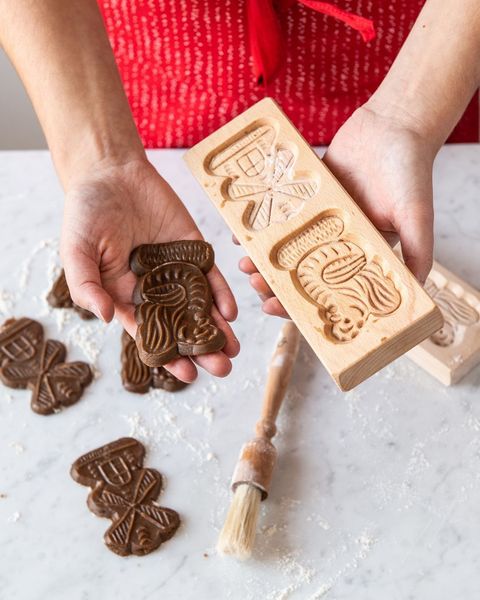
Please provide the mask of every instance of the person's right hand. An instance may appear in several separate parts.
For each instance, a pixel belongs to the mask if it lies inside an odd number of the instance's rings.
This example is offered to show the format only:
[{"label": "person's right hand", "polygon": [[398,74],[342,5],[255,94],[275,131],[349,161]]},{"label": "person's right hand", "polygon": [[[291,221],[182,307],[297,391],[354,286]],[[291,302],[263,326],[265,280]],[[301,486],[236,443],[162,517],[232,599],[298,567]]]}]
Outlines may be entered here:
[{"label": "person's right hand", "polygon": [[[116,316],[130,335],[135,336],[136,326],[132,296],[136,278],[129,266],[129,255],[139,244],[202,239],[202,235],[188,212],[176,194],[146,159],[138,159],[126,163],[101,166],[84,177],[77,177],[67,189],[61,240],[61,254],[67,280],[73,301],[107,322]],[[236,319],[237,309],[232,292],[218,268],[214,266],[207,276],[212,290],[214,304],[212,313],[219,328],[225,333],[227,341],[223,351],[192,358],[180,357],[164,366],[181,380],[189,382],[195,379],[197,372],[195,363],[214,375],[222,377],[231,371],[231,359],[239,353],[239,344],[228,322]]]},{"label": "person's right hand", "polygon": [[[358,109],[344,124],[336,134],[323,158],[325,163],[391,245],[400,239],[403,257],[407,266],[423,286],[432,265],[433,245],[433,207],[432,174],[433,162],[437,149],[431,141],[420,135],[404,121],[385,117],[377,113],[369,105]],[[287,317],[287,313],[249,257],[243,257],[239,265],[240,269],[249,276],[250,283],[262,300],[264,312],[271,315]]]}]

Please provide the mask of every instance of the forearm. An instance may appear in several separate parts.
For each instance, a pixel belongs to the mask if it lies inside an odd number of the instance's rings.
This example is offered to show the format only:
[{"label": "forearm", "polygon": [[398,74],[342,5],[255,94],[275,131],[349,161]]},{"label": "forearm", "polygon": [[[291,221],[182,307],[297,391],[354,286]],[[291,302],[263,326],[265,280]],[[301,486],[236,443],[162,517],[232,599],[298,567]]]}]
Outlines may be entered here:
[{"label": "forearm", "polygon": [[58,172],[64,187],[68,187],[79,173],[102,163],[127,161],[145,155],[136,129],[97,5],[95,0],[14,0],[0,0],[0,42],[16,68],[27,90],[46,136]]},{"label": "forearm", "polygon": [[384,116],[397,118],[404,121],[406,125],[418,131],[432,143],[435,151],[442,145],[459,119],[480,82],[480,3],[475,0],[427,0],[414,26],[389,72],[367,105]]}]

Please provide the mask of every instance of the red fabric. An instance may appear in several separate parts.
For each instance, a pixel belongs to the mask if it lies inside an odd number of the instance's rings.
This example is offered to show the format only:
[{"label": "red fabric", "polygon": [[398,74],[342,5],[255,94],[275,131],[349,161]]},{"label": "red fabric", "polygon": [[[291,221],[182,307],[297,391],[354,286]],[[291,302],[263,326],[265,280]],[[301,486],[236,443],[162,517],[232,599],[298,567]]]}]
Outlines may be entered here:
[{"label": "red fabric", "polygon": [[305,6],[319,13],[334,17],[359,32],[365,43],[375,38],[375,30],[372,21],[351,13],[342,10],[330,3],[317,0],[270,0],[247,0],[247,17],[249,37],[249,45],[253,62],[253,70],[256,81],[260,84],[270,81],[275,77],[284,57],[282,34],[280,23],[280,15],[288,10],[294,3],[298,1]]},{"label": "red fabric", "polygon": [[331,3],[325,2],[321,2],[318,0],[298,0],[304,5],[318,12],[331,16],[340,20],[360,33],[365,43],[371,41],[375,36],[375,31],[373,21],[340,9]]},{"label": "red fabric", "polygon": [[[383,79],[418,15],[424,0],[337,0],[329,3],[312,0],[149,0],[98,0],[138,129],[146,147],[183,147],[192,145],[266,95],[274,97],[311,144],[327,144],[349,115],[369,98]],[[449,140],[471,142],[479,140],[479,106],[477,94]]]},{"label": "red fabric", "polygon": [[[253,74],[259,85],[270,80],[277,74],[283,54],[283,46],[282,33],[279,16],[271,0],[247,0],[247,10],[248,36],[249,45],[253,63]],[[269,28],[265,28],[266,23],[270,24]]]}]

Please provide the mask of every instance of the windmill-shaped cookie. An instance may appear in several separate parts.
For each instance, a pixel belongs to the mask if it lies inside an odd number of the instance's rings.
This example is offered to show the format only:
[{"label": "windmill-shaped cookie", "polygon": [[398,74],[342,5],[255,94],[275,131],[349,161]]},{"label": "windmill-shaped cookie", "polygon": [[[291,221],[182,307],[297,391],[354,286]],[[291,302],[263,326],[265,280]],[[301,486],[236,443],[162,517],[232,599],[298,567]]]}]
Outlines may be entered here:
[{"label": "windmill-shaped cookie", "polygon": [[161,507],[155,502],[162,488],[162,477],[157,470],[142,467],[145,454],[144,445],[132,438],[122,438],[83,455],[75,461],[71,469],[71,476],[78,483],[92,488],[87,501],[89,509],[98,516],[112,519],[112,524],[105,534],[104,539],[108,548],[119,555],[125,556],[130,554],[143,555],[150,553],[173,536],[180,524],[178,513],[171,509]]},{"label": "windmill-shaped cookie", "polygon": [[44,415],[52,414],[77,402],[83,393],[84,389],[92,380],[92,372],[88,364],[80,361],[66,363],[66,348],[61,342],[54,340],[44,340],[43,328],[41,324],[31,319],[8,319],[0,329],[0,381],[10,388],[32,389],[31,407],[34,412]]}]

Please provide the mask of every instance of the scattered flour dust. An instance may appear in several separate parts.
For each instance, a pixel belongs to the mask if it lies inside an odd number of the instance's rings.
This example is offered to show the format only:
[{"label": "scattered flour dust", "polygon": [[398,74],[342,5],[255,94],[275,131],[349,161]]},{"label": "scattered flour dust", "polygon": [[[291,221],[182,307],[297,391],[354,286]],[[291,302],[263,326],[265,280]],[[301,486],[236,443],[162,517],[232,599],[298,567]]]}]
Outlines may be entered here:
[{"label": "scattered flour dust", "polygon": [[64,309],[58,308],[53,311],[55,317],[57,328],[59,332],[63,331],[65,326],[71,322],[72,318],[73,311],[70,309]]},{"label": "scattered flour dust", "polygon": [[[15,280],[17,285],[17,291],[14,293],[5,289],[0,290],[0,315],[5,316],[11,316],[16,304],[26,292],[31,279],[32,269],[34,263],[37,257],[47,252],[48,259],[47,268],[48,286],[40,298],[44,307],[43,314],[49,314],[51,310],[46,301],[46,297],[53,284],[56,274],[58,274],[58,240],[55,238],[43,239],[32,249],[30,253],[22,262],[18,271],[15,276]],[[45,272],[45,267],[42,265],[42,272]],[[37,296],[30,296],[35,300]]]},{"label": "scattered flour dust", "polygon": [[12,315],[13,309],[15,305],[15,295],[7,290],[3,289],[0,292],[0,315],[7,317]]},{"label": "scattered flour dust", "polygon": [[17,511],[16,511],[8,518],[8,522],[13,523],[14,523],[18,522],[21,517],[21,513]]},{"label": "scattered flour dust", "polygon": [[55,238],[51,238],[42,240],[35,246],[25,260],[21,263],[19,279],[19,290],[21,294],[26,291],[30,278],[32,269],[32,265],[37,256],[45,250],[47,250],[51,256],[57,257],[58,253],[58,240]]},{"label": "scattered flour dust", "polygon": [[306,521],[308,522],[312,522],[316,524],[324,530],[327,531],[330,529],[330,525],[326,519],[317,514],[313,514],[306,517]]},{"label": "scattered flour dust", "polygon": [[274,590],[266,596],[268,600],[286,600],[296,591],[302,588],[306,584],[310,584],[316,572],[313,568],[306,567],[299,562],[298,557],[299,552],[291,552],[280,557],[278,561],[277,565],[283,576],[288,577],[291,581],[287,586],[279,590]]},{"label": "scattered flour dust", "polygon": [[363,530],[355,540],[355,544],[357,549],[352,558],[348,560],[341,568],[324,582],[322,582],[313,594],[308,597],[308,600],[320,600],[326,596],[331,591],[338,581],[359,568],[362,561],[366,559],[372,550],[378,540],[370,534],[367,530]]},{"label": "scattered flour dust", "polygon": [[[350,537],[354,552],[324,581],[318,581],[323,574],[302,558],[301,550],[288,551],[283,542],[283,534],[289,523],[274,524],[261,529],[263,539],[267,540],[268,548],[282,539],[281,547],[275,549],[274,569],[285,580],[283,585],[265,592],[265,580],[260,577],[252,577],[253,589],[248,594],[249,598],[256,600],[262,596],[267,600],[287,600],[294,595],[306,600],[322,600],[341,578],[356,569],[369,554],[377,541],[365,530],[356,538]],[[173,413],[170,403],[170,395],[160,390],[152,390],[149,395],[154,403],[153,416],[147,418],[136,412],[123,416],[129,425],[131,435],[154,447],[160,447],[167,443],[180,444],[187,449],[200,465],[205,465],[218,471],[218,460],[205,435],[191,436],[187,427],[181,426],[181,415]],[[5,290],[0,291],[0,313],[11,314],[17,298],[26,292],[31,276],[33,262],[40,253],[47,251],[49,260],[46,270],[48,285],[42,297],[46,314],[53,314],[46,301],[46,296],[58,274],[58,244],[56,240],[44,240],[37,245],[21,266],[19,281],[19,293],[15,295]],[[81,349],[88,361],[94,366],[98,359],[105,333],[98,326],[83,323],[69,327],[74,320],[71,311],[56,309],[53,313],[58,330],[62,331],[67,326],[67,342]],[[199,389],[194,405],[186,402],[173,404],[176,412],[184,410],[206,421],[210,426],[214,421],[216,415],[210,400],[217,395],[226,393],[225,387],[212,379],[208,384]],[[348,397],[349,418],[360,423],[366,434],[372,427],[361,410],[360,395]],[[261,389],[265,378],[264,369],[252,369],[242,383],[242,390]],[[228,483],[216,474],[213,478],[215,486],[214,493],[216,498],[228,497]],[[324,531],[331,529],[329,524],[321,515],[312,514],[305,519],[316,524]],[[299,500],[284,498],[281,503],[284,508],[303,510]],[[313,362],[312,353],[303,343],[301,349],[302,360]],[[25,450],[20,443],[9,444],[18,455]],[[15,524],[22,516],[17,510],[7,520]],[[298,392],[291,390],[288,398],[290,402],[296,399]],[[224,518],[224,507],[219,500],[218,505]],[[471,427],[476,428],[477,424],[471,423]]]},{"label": "scattered flour dust", "polygon": [[[80,348],[88,360],[92,365],[96,365],[99,354],[103,344],[99,344],[98,339],[99,330],[97,326],[99,324],[89,325],[82,323],[73,327],[67,334],[67,341],[75,346]],[[103,337],[105,334],[106,328],[104,326],[103,331]]]},{"label": "scattered flour dust", "polygon": [[[207,405],[203,403],[194,408],[193,411],[196,414],[201,415],[206,419],[208,423],[212,423],[213,421],[214,415],[214,411],[212,407]],[[190,405],[185,405],[188,406]]]},{"label": "scattered flour dust", "polygon": [[[155,413],[146,420],[137,412],[123,416],[131,428],[129,435],[140,439],[152,447],[160,447],[167,442],[171,444],[181,444],[190,451],[200,464],[213,461],[215,457],[210,445],[204,436],[195,440],[183,427],[177,423],[177,415],[173,413],[168,404],[168,394],[159,390],[150,390],[149,395],[156,404]],[[213,419],[213,409],[205,405],[201,406],[199,411],[184,403],[182,406],[195,414],[203,416],[210,423]]]},{"label": "scattered flour dust", "polygon": [[11,442],[9,445],[10,447],[14,449],[14,450],[17,455],[22,454],[25,450],[25,448],[21,443],[17,442]]}]

